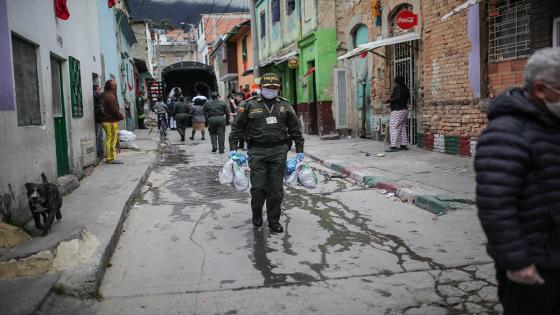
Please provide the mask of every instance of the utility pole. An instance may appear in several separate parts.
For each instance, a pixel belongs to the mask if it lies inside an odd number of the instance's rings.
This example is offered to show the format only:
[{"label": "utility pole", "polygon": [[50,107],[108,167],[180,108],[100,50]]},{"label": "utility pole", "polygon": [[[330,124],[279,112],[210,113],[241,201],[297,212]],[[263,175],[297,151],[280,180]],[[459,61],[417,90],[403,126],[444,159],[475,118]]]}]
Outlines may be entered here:
[{"label": "utility pole", "polygon": [[253,54],[253,76],[256,80],[256,78],[260,77],[259,54],[259,46],[258,39],[259,37],[257,33],[257,25],[258,19],[257,21],[256,6],[256,0],[250,0],[251,30],[251,39]]}]

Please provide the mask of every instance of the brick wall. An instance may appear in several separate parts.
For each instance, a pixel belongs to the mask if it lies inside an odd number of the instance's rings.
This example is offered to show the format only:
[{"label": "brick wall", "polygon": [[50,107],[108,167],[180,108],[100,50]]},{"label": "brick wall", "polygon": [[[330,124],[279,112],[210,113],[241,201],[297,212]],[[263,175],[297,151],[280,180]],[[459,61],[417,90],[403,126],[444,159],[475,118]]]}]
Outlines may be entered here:
[{"label": "brick wall", "polygon": [[492,95],[496,96],[505,90],[512,87],[519,87],[523,86],[523,79],[524,69],[527,62],[527,58],[518,58],[520,59],[509,60],[488,64],[488,79],[489,89]]},{"label": "brick wall", "polygon": [[471,44],[468,34],[467,10],[455,15],[447,21],[442,22],[440,17],[464,1],[422,1],[424,28],[419,60],[419,93],[420,117],[422,124],[421,133],[428,133],[458,136],[478,136],[486,123],[486,115],[482,110],[477,99],[473,95],[471,84],[468,77],[469,67],[468,55],[471,49]]}]

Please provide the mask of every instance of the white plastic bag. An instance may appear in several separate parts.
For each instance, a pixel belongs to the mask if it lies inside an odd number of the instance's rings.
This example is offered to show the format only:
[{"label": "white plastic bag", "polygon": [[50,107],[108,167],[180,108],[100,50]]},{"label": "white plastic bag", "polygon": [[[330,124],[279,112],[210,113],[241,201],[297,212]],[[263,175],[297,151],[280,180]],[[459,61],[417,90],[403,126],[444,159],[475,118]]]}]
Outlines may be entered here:
[{"label": "white plastic bag", "polygon": [[297,185],[298,181],[298,174],[300,170],[301,166],[301,162],[299,161],[297,161],[294,171],[292,173],[285,177],[285,184],[289,186],[293,186]]},{"label": "white plastic bag", "polygon": [[235,163],[233,160],[229,159],[228,160],[223,167],[219,174],[219,182],[222,184],[232,184],[234,179],[234,172],[233,168]]},{"label": "white plastic bag", "polygon": [[134,142],[133,140],[128,141],[128,140],[126,141],[119,141],[120,148],[123,149],[138,149],[138,147]]},{"label": "white plastic bag", "polygon": [[246,191],[249,187],[249,181],[244,171],[239,165],[235,164],[233,166],[233,174],[234,172],[233,180],[233,184],[237,191]]},{"label": "white plastic bag", "polygon": [[125,130],[119,130],[118,133],[118,140],[122,142],[131,142],[135,140],[136,139],[136,135],[132,132]]},{"label": "white plastic bag", "polygon": [[309,188],[314,188],[317,186],[318,182],[318,177],[309,165],[310,164],[304,163],[306,164],[301,165],[299,170],[297,172],[297,176],[298,180],[304,187]]}]

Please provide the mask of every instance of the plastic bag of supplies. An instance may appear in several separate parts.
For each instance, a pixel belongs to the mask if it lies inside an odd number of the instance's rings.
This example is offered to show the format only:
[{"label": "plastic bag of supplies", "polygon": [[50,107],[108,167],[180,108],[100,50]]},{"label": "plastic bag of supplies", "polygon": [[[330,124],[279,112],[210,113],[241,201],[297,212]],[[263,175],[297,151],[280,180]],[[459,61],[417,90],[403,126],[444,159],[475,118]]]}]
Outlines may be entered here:
[{"label": "plastic bag of supplies", "polygon": [[233,180],[233,185],[237,191],[246,191],[249,187],[249,180],[245,174],[244,170],[238,165],[234,163],[233,168],[233,175],[234,173]]},{"label": "plastic bag of supplies", "polygon": [[297,173],[297,178],[300,184],[301,183],[304,187],[309,188],[314,188],[317,186],[318,182],[318,177],[308,163],[303,163],[305,164],[300,165],[300,167]]},{"label": "plastic bag of supplies", "polygon": [[219,174],[219,182],[222,184],[232,184],[234,179],[234,167],[235,163],[233,160],[229,159],[228,160],[223,167]]},{"label": "plastic bag of supplies", "polygon": [[297,185],[298,181],[298,174],[301,167],[301,162],[297,160],[292,160],[296,162],[290,164],[292,165],[288,165],[288,162],[291,162],[288,159],[286,167],[286,171],[285,184],[289,186],[293,186]]}]

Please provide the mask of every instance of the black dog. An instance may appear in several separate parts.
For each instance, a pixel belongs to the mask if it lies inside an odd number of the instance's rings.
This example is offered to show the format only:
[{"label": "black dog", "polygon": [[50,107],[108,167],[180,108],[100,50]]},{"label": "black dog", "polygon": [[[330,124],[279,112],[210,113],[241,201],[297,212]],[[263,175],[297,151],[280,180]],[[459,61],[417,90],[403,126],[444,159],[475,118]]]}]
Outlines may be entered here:
[{"label": "black dog", "polygon": [[[62,218],[60,210],[62,205],[62,196],[59,187],[55,184],[49,183],[44,173],[41,174],[43,184],[26,183],[25,185],[27,189],[27,194],[29,201],[29,206],[37,229],[43,230],[42,236],[47,236],[55,217],[58,221]],[[43,225],[41,222],[41,215],[43,218]]]}]

